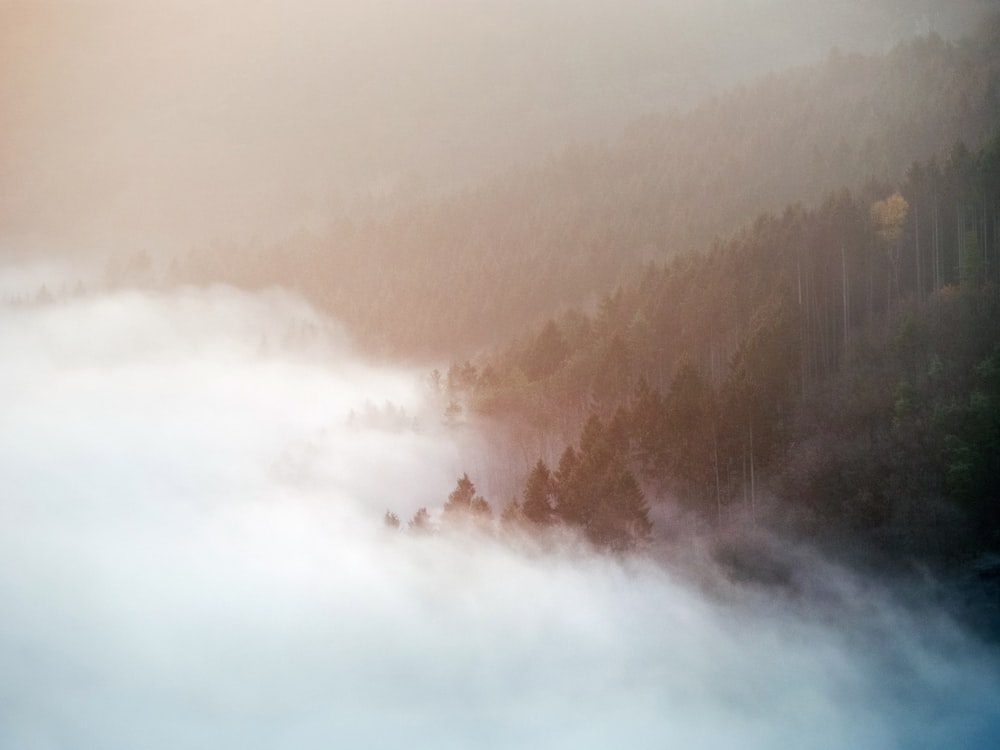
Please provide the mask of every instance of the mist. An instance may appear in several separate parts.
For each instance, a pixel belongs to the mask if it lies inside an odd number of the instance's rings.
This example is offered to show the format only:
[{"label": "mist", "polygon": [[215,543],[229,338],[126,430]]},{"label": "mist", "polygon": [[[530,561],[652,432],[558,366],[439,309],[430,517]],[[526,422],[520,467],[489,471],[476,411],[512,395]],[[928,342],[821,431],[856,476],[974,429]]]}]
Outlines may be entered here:
[{"label": "mist", "polygon": [[[430,386],[428,357],[422,370],[388,363],[381,304],[404,321],[404,339],[478,315],[496,345],[523,332],[481,290],[506,285],[517,307],[553,291],[536,257],[511,253],[519,272],[501,283],[491,254],[470,273],[451,261],[395,268],[376,240],[353,257],[304,253],[305,289],[263,288],[279,279],[234,273],[252,292],[166,269],[206,245],[254,249],[294,234],[307,249],[333,225],[364,226],[471,186],[573,147],[617,138],[643,114],[684,110],[759,74],[825,59],[830,50],[879,52],[931,30],[950,40],[971,30],[991,3],[978,0],[800,2],[761,0],[319,2],[94,0],[0,0],[0,568],[0,746],[33,749],[424,747],[988,748],[1000,737],[1000,653],[968,627],[933,580],[891,580],[843,568],[806,545],[741,528],[739,542],[768,548],[788,566],[788,581],[779,584],[719,561],[728,526],[706,541],[671,498],[650,497],[654,537],[626,555],[597,551],[568,525],[540,532],[448,530],[439,510],[466,471],[499,516],[541,454],[551,461],[576,438],[576,403],[590,403],[585,379],[564,413],[541,410],[523,423],[479,415],[469,403],[458,419],[445,419],[448,396]],[[493,225],[472,221],[453,248],[431,231],[425,247],[460,252]],[[405,523],[422,507],[430,510],[434,533],[414,534]],[[438,316],[426,297],[451,293],[453,284],[466,293]],[[414,272],[413,297],[381,281]],[[524,371],[511,369],[511,393],[523,397]],[[402,530],[383,523],[387,511],[399,514]]]},{"label": "mist", "polygon": [[[455,431],[444,428],[419,373],[364,363],[339,326],[285,292],[244,293],[218,287],[167,293],[125,292],[5,309],[0,317],[0,407],[5,423],[0,445],[0,746],[25,748],[328,747],[665,747],[993,747],[1000,730],[1000,664],[995,653],[946,616],[802,552],[804,586],[793,596],[731,581],[696,551],[669,566],[647,557],[609,557],[572,542],[546,550],[492,537],[416,536],[383,528],[386,508],[407,516],[420,506],[439,507],[462,470],[476,477]],[[369,405],[390,404],[408,416],[392,425],[350,419]]]},{"label": "mist", "polygon": [[107,253],[134,248],[180,250],[210,240],[269,241],[303,227],[321,232],[333,217],[363,214],[387,196],[403,203],[475,182],[487,174],[536,161],[573,143],[614,137],[638,115],[688,106],[727,86],[768,70],[822,59],[834,45],[845,51],[880,51],[907,37],[934,29],[949,38],[971,30],[987,4],[973,0],[917,3],[809,2],[778,0],[578,2],[403,2],[349,3],[196,2],[5,0],[0,9],[0,252],[7,255]]}]

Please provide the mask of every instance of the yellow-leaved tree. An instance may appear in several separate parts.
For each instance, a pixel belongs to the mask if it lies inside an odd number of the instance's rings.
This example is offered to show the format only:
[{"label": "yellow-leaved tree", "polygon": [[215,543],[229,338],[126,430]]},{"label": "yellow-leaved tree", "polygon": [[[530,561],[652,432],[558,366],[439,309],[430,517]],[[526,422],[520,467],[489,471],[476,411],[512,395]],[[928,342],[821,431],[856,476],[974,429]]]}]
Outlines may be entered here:
[{"label": "yellow-leaved tree", "polygon": [[877,201],[871,206],[871,215],[875,225],[877,235],[884,242],[888,255],[890,270],[889,284],[887,286],[887,309],[891,303],[893,290],[898,297],[899,283],[899,269],[900,251],[904,225],[909,211],[909,205],[905,198],[897,191],[883,200]]}]

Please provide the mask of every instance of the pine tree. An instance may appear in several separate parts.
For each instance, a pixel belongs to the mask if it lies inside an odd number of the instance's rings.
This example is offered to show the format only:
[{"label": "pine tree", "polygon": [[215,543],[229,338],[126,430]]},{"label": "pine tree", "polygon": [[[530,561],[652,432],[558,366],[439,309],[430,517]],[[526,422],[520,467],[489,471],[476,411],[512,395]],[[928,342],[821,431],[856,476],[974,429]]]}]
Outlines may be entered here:
[{"label": "pine tree", "polygon": [[443,508],[443,521],[452,525],[462,525],[471,521],[485,527],[492,518],[492,511],[487,501],[482,497],[476,494],[475,486],[466,473],[457,482],[456,489],[451,492],[448,499]]},{"label": "pine tree", "polygon": [[570,446],[563,454],[556,477],[556,513],[567,524],[580,528],[588,540],[598,547],[614,551],[625,551],[645,542],[650,538],[652,526],[648,516],[649,509],[637,480],[627,465],[626,457],[613,432],[608,430],[595,414],[587,422],[581,436],[579,453]]},{"label": "pine tree", "polygon": [[555,482],[548,467],[543,460],[539,459],[529,476],[523,494],[523,502],[521,509],[525,518],[531,522],[540,525],[547,525],[553,522],[554,516]]},{"label": "pine tree", "polygon": [[411,533],[422,534],[429,534],[432,530],[429,513],[425,507],[421,507],[416,512],[412,519],[408,523],[408,529]]}]

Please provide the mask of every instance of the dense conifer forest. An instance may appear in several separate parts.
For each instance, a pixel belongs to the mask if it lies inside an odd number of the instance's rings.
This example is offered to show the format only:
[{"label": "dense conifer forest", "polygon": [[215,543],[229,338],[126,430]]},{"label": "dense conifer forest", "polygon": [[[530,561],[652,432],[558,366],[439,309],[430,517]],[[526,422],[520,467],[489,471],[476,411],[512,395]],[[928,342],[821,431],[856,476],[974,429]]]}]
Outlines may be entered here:
[{"label": "dense conifer forest", "polygon": [[[576,145],[534,167],[518,169],[449,197],[383,205],[362,223],[343,219],[321,237],[304,231],[275,246],[197,248],[160,269],[142,253],[111,258],[104,278],[107,284],[233,284],[250,289],[287,285],[342,321],[369,354],[424,363],[454,360],[427,378],[447,425],[472,422],[490,432],[521,431],[546,450],[506,473],[515,476],[513,498],[484,499],[466,473],[440,511],[442,526],[543,530],[577,528],[596,547],[622,551],[677,535],[722,534],[761,525],[801,534],[822,545],[846,539],[858,555],[959,564],[1000,546],[1000,380],[1000,293],[1000,17],[957,43],[928,34],[878,56],[832,53],[820,64],[768,76],[683,112],[660,113],[635,122],[614,142]],[[435,530],[433,507],[404,522],[389,508],[386,525],[422,533]],[[665,502],[682,509],[667,528],[653,528],[650,509]]]},{"label": "dense conifer forest", "polygon": [[[452,410],[515,420],[558,435],[579,433],[579,448],[570,445],[552,471],[542,457],[526,482],[521,513],[533,523],[546,524],[555,518],[584,527],[596,542],[606,537],[596,526],[603,500],[620,492],[622,517],[644,520],[647,514],[632,496],[639,478],[650,496],[675,499],[695,513],[694,529],[778,523],[821,540],[849,535],[872,553],[879,551],[939,560],[969,559],[998,545],[1000,466],[1000,327],[1000,255],[997,198],[1000,194],[1000,140],[975,155],[959,145],[944,163],[913,164],[901,186],[869,184],[857,195],[842,189],[811,210],[795,204],[778,215],[763,214],[749,227],[705,253],[687,253],[662,264],[648,264],[634,279],[605,297],[594,314],[572,309],[482,361],[452,365],[444,379]],[[574,495],[579,464],[623,483],[586,501]],[[631,538],[639,542],[648,531],[642,527]]]}]

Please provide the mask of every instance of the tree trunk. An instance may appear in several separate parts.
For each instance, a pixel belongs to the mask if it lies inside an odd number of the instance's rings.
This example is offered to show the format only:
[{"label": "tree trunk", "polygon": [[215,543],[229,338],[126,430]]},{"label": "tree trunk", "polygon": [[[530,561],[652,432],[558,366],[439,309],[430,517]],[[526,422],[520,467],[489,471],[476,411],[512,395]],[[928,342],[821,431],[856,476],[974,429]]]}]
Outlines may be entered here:
[{"label": "tree trunk", "polygon": [[937,288],[937,227],[936,204],[932,201],[931,208],[930,246],[931,256],[930,278],[931,288],[931,293],[936,292]]},{"label": "tree trunk", "polygon": [[713,437],[714,463],[718,524],[720,530],[723,524],[720,481],[717,436],[715,423],[713,419],[712,435]]},{"label": "tree trunk", "polygon": [[868,263],[868,285],[867,306],[868,310],[867,319],[868,324],[870,325],[874,316],[873,305],[874,304],[873,299],[874,295],[873,280],[874,273],[873,264],[873,253],[869,252]]},{"label": "tree trunk", "polygon": [[750,459],[750,497],[751,519],[751,528],[755,528],[756,524],[756,507],[755,484],[754,457],[752,418],[749,425]]},{"label": "tree trunk", "polygon": [[842,297],[843,319],[843,343],[846,345],[849,335],[850,316],[849,311],[849,300],[846,261],[846,252],[844,244],[841,244],[842,278]]},{"label": "tree trunk", "polygon": [[922,298],[922,274],[921,263],[920,240],[919,205],[917,201],[914,201],[914,220],[915,242],[916,270],[916,297],[918,301]]}]

